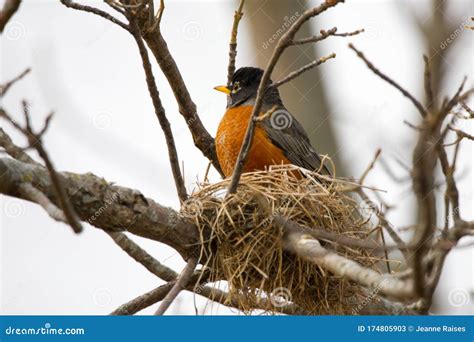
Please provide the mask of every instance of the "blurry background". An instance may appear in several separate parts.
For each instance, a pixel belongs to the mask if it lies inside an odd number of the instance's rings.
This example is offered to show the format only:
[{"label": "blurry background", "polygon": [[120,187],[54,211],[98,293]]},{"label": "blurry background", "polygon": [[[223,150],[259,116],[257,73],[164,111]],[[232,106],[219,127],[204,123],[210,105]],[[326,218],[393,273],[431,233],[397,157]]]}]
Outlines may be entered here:
[{"label": "blurry background", "polygon": [[[436,75],[435,84],[441,95],[452,95],[465,74],[469,77],[468,85],[472,86],[474,75],[474,32],[462,29],[474,12],[474,3],[468,0],[370,1],[359,0],[340,5],[307,23],[298,36],[308,36],[337,25],[340,33],[365,28],[366,33],[350,38],[330,38],[319,44],[296,47],[285,54],[272,78],[277,79],[313,59],[335,52],[338,57],[281,88],[286,106],[304,125],[318,151],[336,160],[338,175],[359,177],[379,147],[383,149],[382,160],[368,176],[367,183],[387,190],[383,196],[387,203],[397,205],[387,216],[397,226],[409,226],[415,220],[408,172],[403,165],[410,165],[415,134],[402,120],[418,123],[418,113],[402,95],[371,73],[346,45],[350,40],[377,66],[423,100],[423,53],[429,56]],[[0,83],[10,79],[29,66],[33,72],[12,88],[3,104],[16,118],[21,118],[20,100],[29,99],[36,124],[40,124],[49,111],[54,110],[56,114],[44,142],[58,170],[81,173],[90,172],[121,185],[137,189],[162,204],[179,208],[163,137],[153,111],[136,45],[125,31],[96,16],[68,9],[55,1],[25,0],[0,37],[1,53]],[[118,248],[104,232],[88,226],[83,234],[76,236],[65,225],[52,221],[40,207],[19,200],[0,196],[0,314],[107,314],[121,304],[159,285],[157,279]],[[211,88],[226,81],[228,43],[236,1],[168,1],[162,22],[162,31],[206,127],[213,135],[225,108],[226,98]],[[239,33],[237,67],[249,65],[264,67],[282,31],[307,8],[317,5],[320,1],[266,1],[248,0]],[[449,314],[474,314],[474,249],[469,247],[454,251],[449,256],[437,291],[433,312]],[[154,69],[163,103],[174,132],[189,191],[202,179],[208,162],[195,147],[169,87],[159,69]],[[473,144],[463,141],[457,171],[462,217],[473,221]],[[194,302],[202,315],[239,313],[184,291],[169,310],[168,314],[195,314]],[[185,265],[180,256],[169,247],[132,236],[144,247],[161,261],[178,271]],[[459,122],[460,127],[473,134],[473,122]],[[399,180],[389,176],[383,165],[387,165]],[[7,126],[17,142],[26,143]],[[93,5],[106,8],[101,1],[89,1]],[[213,170],[211,180],[218,180],[218,174]],[[152,313],[155,307],[141,312]]]}]

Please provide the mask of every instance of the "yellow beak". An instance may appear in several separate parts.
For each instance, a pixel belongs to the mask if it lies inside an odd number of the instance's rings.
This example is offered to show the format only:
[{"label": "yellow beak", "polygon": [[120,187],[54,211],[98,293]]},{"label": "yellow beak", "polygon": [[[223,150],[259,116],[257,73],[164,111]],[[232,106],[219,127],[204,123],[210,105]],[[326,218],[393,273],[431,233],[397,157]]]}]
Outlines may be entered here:
[{"label": "yellow beak", "polygon": [[216,90],[222,92],[228,95],[232,92],[231,91],[227,86],[217,86],[213,88]]}]

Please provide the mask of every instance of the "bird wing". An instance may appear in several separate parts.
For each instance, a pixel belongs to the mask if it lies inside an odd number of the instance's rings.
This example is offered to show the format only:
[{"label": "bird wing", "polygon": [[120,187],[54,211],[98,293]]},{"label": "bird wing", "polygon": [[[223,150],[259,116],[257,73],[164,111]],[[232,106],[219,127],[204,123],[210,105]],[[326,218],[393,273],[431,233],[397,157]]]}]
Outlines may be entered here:
[{"label": "bird wing", "polygon": [[312,171],[321,169],[320,172],[327,175],[331,174],[325,165],[323,164],[319,155],[314,149],[311,144],[308,136],[301,124],[285,108],[281,108],[274,111],[271,115],[260,122],[273,144],[280,148],[291,162],[296,165]]}]

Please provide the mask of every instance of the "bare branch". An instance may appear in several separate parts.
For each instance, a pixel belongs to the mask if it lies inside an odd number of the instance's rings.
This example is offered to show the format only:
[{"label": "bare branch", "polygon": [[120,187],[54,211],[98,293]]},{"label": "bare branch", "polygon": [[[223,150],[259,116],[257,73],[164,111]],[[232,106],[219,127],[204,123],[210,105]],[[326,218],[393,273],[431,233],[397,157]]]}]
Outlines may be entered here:
[{"label": "bare branch", "polygon": [[229,46],[229,59],[228,68],[227,85],[229,86],[235,71],[235,67],[237,51],[237,39],[238,29],[239,23],[243,15],[243,7],[246,0],[240,0],[239,8],[235,11],[233,24],[231,32],[231,36]]},{"label": "bare branch", "polygon": [[[445,198],[449,198],[453,206],[454,221],[460,221],[458,193],[453,175],[455,166],[450,166],[444,148],[443,141],[447,130],[440,134],[440,128],[443,121],[454,107],[466,98],[472,94],[472,89],[462,93],[465,82],[465,79],[452,98],[444,102],[440,109],[436,111],[432,109],[435,97],[431,87],[431,73],[428,61],[425,56],[425,90],[429,109],[431,114],[428,118],[428,113],[419,102],[408,92],[376,68],[353,45],[349,45],[374,73],[396,88],[412,101],[424,119],[419,129],[419,138],[413,154],[413,188],[417,198],[419,220],[416,232],[410,244],[417,246],[410,258],[412,262],[413,271],[414,287],[417,295],[420,299],[418,306],[419,311],[425,312],[431,304],[431,299],[434,288],[426,285],[427,267],[425,260],[426,255],[430,252],[436,227],[436,199],[433,192],[435,187],[434,178],[434,170],[437,158],[440,159],[442,169],[446,179],[447,187]],[[441,270],[435,270],[430,280],[435,287],[440,275],[435,275]],[[449,203],[445,200],[446,210],[449,210]],[[444,258],[439,258],[441,265],[443,262]],[[458,145],[454,156],[457,156]]]},{"label": "bare branch", "polygon": [[3,33],[5,27],[8,22],[11,18],[17,11],[21,3],[21,0],[6,0],[3,6],[3,7],[0,11],[0,33]]},{"label": "bare branch", "polygon": [[460,103],[473,92],[474,89],[470,89],[464,93],[462,93],[463,90],[468,77],[464,77],[463,80],[457,90],[455,94],[445,103],[443,105],[441,109],[436,118],[437,119],[437,123],[440,124],[446,117],[454,107]]},{"label": "bare branch", "polygon": [[145,70],[146,80],[149,92],[155,111],[157,117],[165,137],[168,150],[168,153],[175,184],[180,201],[183,202],[187,199],[188,195],[185,187],[179,164],[179,160],[176,148],[172,131],[164,109],[161,102],[158,89],[157,88],[151,65],[146,48],[141,37],[140,30],[134,19],[130,23],[130,31],[136,41],[142,61],[144,72]]},{"label": "bare branch", "polygon": [[351,260],[329,251],[320,245],[319,241],[308,235],[301,234],[300,232],[292,231],[286,227],[288,230],[285,235],[284,240],[286,248],[307,260],[329,271],[338,276],[347,278],[363,286],[373,289],[378,289],[380,293],[392,298],[403,301],[410,301],[414,299],[413,286],[409,280],[403,281],[392,276],[386,275],[382,275]]},{"label": "bare branch", "polygon": [[4,84],[0,86],[0,98],[6,95],[6,94],[12,85],[13,85],[20,80],[30,72],[31,70],[30,68],[26,68],[21,74]]},{"label": "bare branch", "polygon": [[356,52],[359,58],[360,58],[364,61],[368,68],[381,78],[393,86],[397,89],[406,97],[411,101],[418,110],[423,117],[427,115],[426,111],[420,102],[416,98],[394,81],[378,69],[366,58],[362,52],[355,48],[353,44],[349,44],[349,48]]},{"label": "bare branch", "polygon": [[[153,30],[142,31],[143,37],[145,41],[155,57],[172,90],[179,107],[179,111],[185,120],[188,127],[192,135],[195,146],[211,161],[215,169],[222,175],[223,174],[218,161],[216,152],[214,139],[205,128],[197,113],[196,106],[191,97],[182,76],[162,34],[158,26]],[[142,26],[146,24],[146,19],[139,19]]]},{"label": "bare branch", "polygon": [[102,17],[121,27],[127,31],[129,31],[129,26],[118,19],[114,17],[108,13],[97,8],[89,6],[76,3],[74,1],[70,0],[60,0],[63,5],[70,8],[81,11],[92,13],[94,14]]},{"label": "bare branch", "polygon": [[[110,184],[103,179],[89,173],[83,175],[71,173],[60,173],[65,188],[71,203],[80,219],[100,229],[107,231],[127,231],[138,236],[164,243],[175,249],[185,258],[194,254],[199,244],[199,234],[195,226],[184,219],[174,210],[160,205],[149,198],[145,198],[139,191]],[[24,163],[10,158],[0,158],[0,193],[10,196],[31,200],[22,196],[18,191],[19,184],[31,184],[46,195],[51,202],[59,207],[59,202],[47,170],[42,166]]]},{"label": "bare branch", "polygon": [[[177,191],[181,203],[187,199],[187,194],[183,179],[179,165],[179,161],[175,144],[169,121],[166,117],[165,111],[161,102],[147,51],[142,39],[142,34],[136,20],[136,12],[140,12],[142,5],[145,6],[145,1],[137,6],[134,5],[130,6],[122,4],[110,3],[110,1],[106,2],[114,8],[124,6],[127,10],[124,12],[119,10],[120,13],[125,13],[130,22],[128,26],[107,13],[93,7],[78,4],[68,0],[60,0],[64,5],[75,9],[93,13],[111,21],[125,29],[132,34],[137,44],[142,60],[143,67],[145,72],[147,85],[152,102],[158,119],[166,140],[171,167]],[[155,21],[152,25],[158,27]],[[162,7],[160,11],[164,10],[164,3]],[[158,18],[161,20],[161,13]],[[152,6],[148,9],[152,10]]]},{"label": "bare branch", "polygon": [[436,145],[439,161],[440,159],[441,168],[446,180],[446,186],[447,184],[445,195],[450,201],[452,205],[454,218],[456,220],[460,219],[459,206],[459,196],[457,186],[454,177],[454,166],[452,167],[450,166],[445,148],[442,145],[440,141]]},{"label": "bare branch", "polygon": [[363,184],[365,179],[371,170],[372,170],[381,154],[382,151],[379,147],[376,151],[376,152],[372,161],[363,173],[359,179],[359,183],[362,184]]},{"label": "bare branch", "polygon": [[[111,315],[132,315],[164,299],[176,282],[177,281],[170,281],[170,282],[144,294],[122,305],[111,313]],[[186,289],[209,299],[220,304],[230,307],[241,309],[240,304],[245,299],[235,296],[230,297],[228,293],[218,289],[195,284],[192,281],[197,279],[196,273]],[[288,304],[281,307],[275,307],[275,311],[283,314],[292,315],[310,315],[311,313],[304,310],[294,304]],[[257,309],[265,310],[270,306],[269,302],[270,300],[266,298],[262,298]]]},{"label": "bare branch", "polygon": [[289,82],[297,77],[303,73],[311,69],[324,63],[330,59],[332,59],[336,57],[336,53],[332,53],[326,57],[322,57],[309,63],[302,67],[292,72],[282,79],[278,81],[271,84],[270,87],[273,88],[277,88],[282,85]]},{"label": "bare branch", "polygon": [[473,110],[463,102],[461,100],[460,103],[464,110],[469,114],[469,118],[474,118],[474,110]]},{"label": "bare branch", "polygon": [[125,16],[126,16],[126,12],[125,11],[122,7],[125,5],[121,3],[120,3],[116,0],[103,0],[105,3],[116,11]]},{"label": "bare branch", "polygon": [[392,239],[398,247],[398,248],[402,253],[405,259],[408,259],[409,255],[407,251],[407,246],[405,242],[401,239],[390,223],[386,218],[384,213],[379,210],[375,204],[360,187],[357,191],[357,193],[362,199],[369,207],[374,209],[381,226],[386,230]]},{"label": "bare branch", "polygon": [[462,139],[465,138],[469,140],[474,140],[474,136],[467,133],[451,125],[450,124],[448,128],[456,133],[458,137],[458,139]]},{"label": "bare branch", "polygon": [[[24,150],[14,144],[11,139],[7,134],[1,127],[0,130],[0,146],[4,148],[7,153],[12,157],[18,160],[26,163],[37,164],[28,154],[24,152]],[[0,116],[4,116],[3,115],[4,110],[0,108]]]},{"label": "bare branch", "polygon": [[403,120],[403,123],[407,125],[409,127],[417,131],[420,131],[421,129],[422,128],[418,126],[411,123],[407,120]]},{"label": "bare branch", "polygon": [[[196,106],[192,100],[178,68],[161,33],[159,24],[164,8],[164,2],[161,1],[160,9],[155,18],[153,1],[144,1],[137,4],[125,4],[110,0],[105,2],[126,16],[128,20],[138,21],[141,29],[139,36],[143,37],[156,59],[168,82],[172,89],[179,107],[180,112],[186,121],[188,127],[193,137],[195,146],[208,158],[219,173],[223,175],[217,158],[214,139],[204,127],[196,111]],[[93,7],[77,4],[70,0],[61,0],[62,3],[68,7],[96,14],[117,24],[128,31],[132,34],[130,26],[121,22],[107,13]],[[147,2],[149,6],[145,6]]]},{"label": "bare branch", "polygon": [[110,315],[132,315],[160,301],[167,295],[172,288],[176,282],[170,282],[160,286],[155,289],[148,292],[122,305],[112,312]]},{"label": "bare branch", "polygon": [[19,193],[22,197],[38,204],[47,212],[50,217],[57,221],[69,224],[65,216],[63,211],[61,210],[55,205],[40,191],[30,184],[26,183],[24,184],[20,184],[18,188]]},{"label": "bare branch", "polygon": [[[59,201],[61,208],[68,223],[76,234],[82,232],[82,226],[77,219],[74,211],[69,201],[65,190],[62,184],[62,180],[56,171],[47,153],[42,144],[41,136],[33,132],[30,121],[27,101],[23,101],[22,104],[26,123],[26,127],[22,127],[12,119],[8,113],[3,108],[0,112],[0,115],[10,121],[14,126],[18,130],[25,135],[29,142],[30,146],[34,147],[44,162],[49,173],[55,194]],[[45,128],[41,129],[44,134],[48,125],[49,119],[45,122]]]},{"label": "bare branch", "polygon": [[315,43],[324,40],[329,37],[331,36],[340,37],[345,37],[354,36],[364,32],[366,31],[364,29],[360,29],[352,32],[341,33],[337,33],[337,27],[334,27],[329,30],[325,31],[326,30],[320,30],[320,35],[313,35],[315,36],[300,39],[294,40],[289,44],[294,45],[300,45],[310,43]]},{"label": "bare branch", "polygon": [[125,235],[124,233],[107,231],[106,233],[113,239],[115,243],[131,257],[136,261],[144,266],[145,268],[158,277],[166,281],[172,281],[176,279],[178,275],[175,271],[162,264],[148,253],[132,240]]},{"label": "bare branch", "polygon": [[158,315],[163,315],[177,296],[187,285],[189,283],[194,271],[196,268],[198,262],[198,258],[192,257],[188,260],[187,264],[171,289],[163,300],[161,304],[155,314]]}]

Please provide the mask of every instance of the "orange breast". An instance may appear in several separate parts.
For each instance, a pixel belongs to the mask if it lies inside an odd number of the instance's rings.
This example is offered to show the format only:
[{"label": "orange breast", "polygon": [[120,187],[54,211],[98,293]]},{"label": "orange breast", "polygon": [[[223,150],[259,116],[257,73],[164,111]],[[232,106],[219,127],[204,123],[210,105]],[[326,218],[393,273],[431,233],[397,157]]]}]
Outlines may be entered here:
[{"label": "orange breast", "polygon": [[[235,164],[238,157],[252,111],[253,106],[240,106],[240,107],[228,109],[219,124],[216,136],[216,144],[217,156],[222,169],[227,178],[232,175]],[[254,133],[254,137],[247,161],[243,171],[246,172],[265,169],[266,166],[278,164],[290,164],[291,162],[284,156],[283,151],[274,145],[268,137],[264,129],[257,124]]]}]

